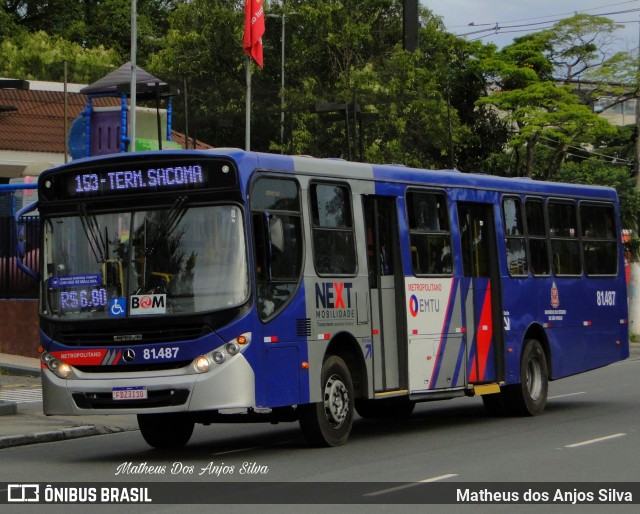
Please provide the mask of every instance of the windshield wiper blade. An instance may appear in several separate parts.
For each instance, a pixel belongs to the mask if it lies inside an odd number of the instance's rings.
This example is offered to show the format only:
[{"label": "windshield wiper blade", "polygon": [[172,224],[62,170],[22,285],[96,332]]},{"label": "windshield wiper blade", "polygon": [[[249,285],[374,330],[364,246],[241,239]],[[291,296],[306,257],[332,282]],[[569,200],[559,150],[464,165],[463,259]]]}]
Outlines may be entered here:
[{"label": "windshield wiper blade", "polygon": [[78,208],[82,225],[89,242],[90,247],[98,263],[105,262],[106,258],[105,252],[106,244],[101,235],[95,215],[89,215],[85,204],[81,203]]},{"label": "windshield wiper blade", "polygon": [[186,204],[187,200],[187,196],[179,196],[173,204],[165,221],[165,231],[167,236],[173,233],[178,226],[180,222],[184,216],[187,210]]}]

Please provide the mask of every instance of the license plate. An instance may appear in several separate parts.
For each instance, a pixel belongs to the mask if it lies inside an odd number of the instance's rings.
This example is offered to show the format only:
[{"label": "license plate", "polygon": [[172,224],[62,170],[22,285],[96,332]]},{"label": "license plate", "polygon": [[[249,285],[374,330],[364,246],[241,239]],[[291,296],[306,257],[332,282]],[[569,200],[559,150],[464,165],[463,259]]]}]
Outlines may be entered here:
[{"label": "license plate", "polygon": [[116,387],[112,389],[112,400],[129,400],[148,399],[146,387],[142,386],[133,386],[131,387]]}]

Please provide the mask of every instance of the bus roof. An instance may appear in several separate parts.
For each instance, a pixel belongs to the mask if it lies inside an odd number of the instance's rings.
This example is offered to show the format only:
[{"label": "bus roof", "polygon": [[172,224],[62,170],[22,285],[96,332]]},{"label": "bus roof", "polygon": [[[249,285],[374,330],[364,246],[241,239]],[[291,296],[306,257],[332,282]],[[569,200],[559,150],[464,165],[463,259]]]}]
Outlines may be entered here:
[{"label": "bus roof", "polygon": [[550,182],[521,177],[510,178],[484,174],[461,172],[457,170],[434,170],[411,168],[396,164],[369,164],[336,159],[295,156],[247,151],[237,148],[216,148],[205,150],[170,150],[123,153],[79,159],[44,172],[40,176],[46,176],[50,171],[76,167],[102,159],[118,161],[141,157],[146,159],[161,158],[173,154],[209,155],[226,156],[236,161],[241,174],[246,180],[256,168],[268,171],[294,173],[332,178],[370,180],[407,184],[423,187],[431,187],[444,188],[448,187],[471,188],[512,193],[567,196],[577,196],[603,200],[615,200],[617,196],[616,190],[610,187],[594,186],[569,183]]}]

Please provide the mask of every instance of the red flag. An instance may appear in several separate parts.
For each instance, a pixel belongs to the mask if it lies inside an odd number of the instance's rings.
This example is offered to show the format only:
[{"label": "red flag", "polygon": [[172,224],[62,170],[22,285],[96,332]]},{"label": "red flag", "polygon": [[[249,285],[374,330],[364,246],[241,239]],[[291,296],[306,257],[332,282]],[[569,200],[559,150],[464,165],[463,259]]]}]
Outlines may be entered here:
[{"label": "red flag", "polygon": [[243,47],[246,54],[253,58],[260,67],[263,68],[263,55],[262,36],[265,31],[264,9],[262,0],[245,0],[245,26]]}]

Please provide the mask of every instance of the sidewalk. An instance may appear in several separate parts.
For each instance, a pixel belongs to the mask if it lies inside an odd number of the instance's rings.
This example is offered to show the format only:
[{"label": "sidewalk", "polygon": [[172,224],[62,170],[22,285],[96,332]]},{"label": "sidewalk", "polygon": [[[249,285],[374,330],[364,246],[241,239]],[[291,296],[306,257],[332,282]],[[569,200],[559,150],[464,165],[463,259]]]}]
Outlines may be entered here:
[{"label": "sidewalk", "polygon": [[[136,415],[45,416],[42,411],[42,401],[6,400],[0,399],[0,449],[15,446],[63,440],[96,435],[138,430]],[[40,377],[40,367],[38,359],[0,353],[0,394],[38,398],[41,386]]]},{"label": "sidewalk", "polygon": [[[0,399],[0,449],[15,446],[63,440],[96,435],[138,430],[136,415],[125,415],[65,416],[44,416],[41,401],[17,402]],[[38,359],[0,353],[0,393],[19,392],[28,397],[31,392],[36,397],[40,390],[40,368]],[[640,360],[640,343],[631,343],[630,359]]]}]

